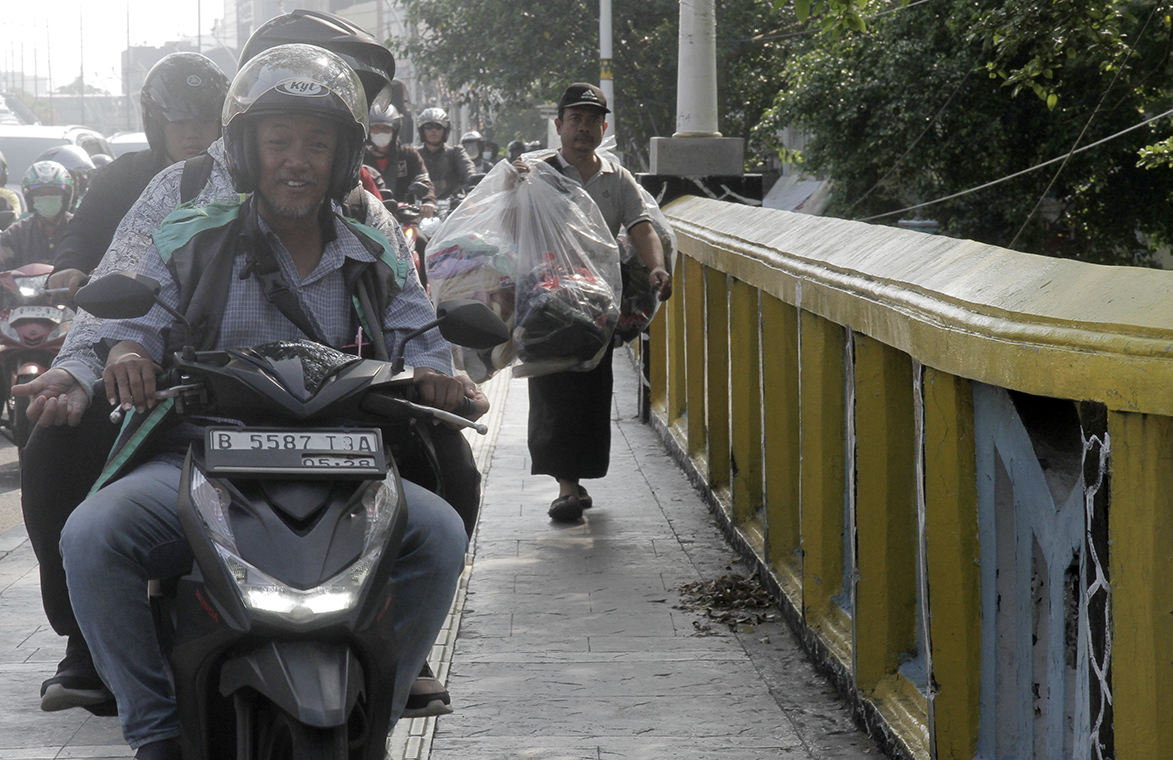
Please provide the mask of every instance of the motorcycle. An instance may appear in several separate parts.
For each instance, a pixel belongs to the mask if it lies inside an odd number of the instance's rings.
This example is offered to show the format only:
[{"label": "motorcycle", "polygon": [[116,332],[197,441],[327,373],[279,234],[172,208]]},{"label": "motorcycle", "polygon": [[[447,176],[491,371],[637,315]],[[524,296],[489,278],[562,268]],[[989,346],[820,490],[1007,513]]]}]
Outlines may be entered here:
[{"label": "motorcycle", "polygon": [[32,432],[32,425],[25,414],[29,401],[28,397],[14,397],[11,391],[14,386],[31,380],[48,370],[64,342],[75,313],[71,308],[53,302],[53,297],[67,294],[69,289],[47,289],[46,283],[53,270],[51,265],[36,263],[0,273],[0,397],[4,400],[1,432],[17,446],[23,448]]},{"label": "motorcycle", "polygon": [[[383,760],[390,723],[397,645],[382,616],[395,597],[388,581],[407,517],[394,443],[411,432],[410,421],[442,420],[486,432],[484,426],[409,399],[413,373],[402,360],[405,343],[435,325],[451,342],[490,345],[507,339],[506,327],[481,303],[452,301],[440,304],[437,320],[404,338],[391,362],[366,359],[307,341],[281,341],[240,350],[179,351],[158,395],[178,416],[238,420],[206,427],[202,445],[192,444],[183,465],[178,515],[195,557],[190,573],[156,587],[157,628],[171,660],[181,727],[180,745],[185,759],[288,760]],[[112,318],[138,316],[157,302],[158,284],[144,277],[116,272],[79,290],[76,303],[95,315]]]}]

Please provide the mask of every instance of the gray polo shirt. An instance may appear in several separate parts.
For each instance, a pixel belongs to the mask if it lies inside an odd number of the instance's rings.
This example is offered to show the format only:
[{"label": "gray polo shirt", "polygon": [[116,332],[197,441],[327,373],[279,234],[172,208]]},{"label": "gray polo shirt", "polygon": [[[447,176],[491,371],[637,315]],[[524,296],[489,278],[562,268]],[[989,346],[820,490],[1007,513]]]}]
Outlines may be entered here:
[{"label": "gray polo shirt", "polygon": [[563,175],[579,183],[599,207],[612,235],[617,235],[621,227],[629,231],[635,224],[644,221],[650,222],[637,182],[630,172],[607,158],[601,157],[602,167],[584,183],[578,170],[563,157],[560,151],[553,155]]}]

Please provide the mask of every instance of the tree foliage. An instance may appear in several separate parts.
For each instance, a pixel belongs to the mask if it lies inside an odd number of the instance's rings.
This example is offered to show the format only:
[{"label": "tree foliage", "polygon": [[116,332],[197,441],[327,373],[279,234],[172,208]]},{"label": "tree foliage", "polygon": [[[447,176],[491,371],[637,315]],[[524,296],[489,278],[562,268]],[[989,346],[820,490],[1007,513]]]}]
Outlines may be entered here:
[{"label": "tree foliage", "polygon": [[[397,43],[397,52],[411,57],[425,74],[488,104],[497,111],[519,110],[555,101],[563,88],[574,81],[599,81],[598,0],[404,0],[410,17],[425,31],[419,37]],[[612,22],[617,137],[622,148],[638,156],[645,156],[650,137],[669,135],[675,130],[676,74],[679,6],[677,0],[643,0],[637,3],[614,3]],[[719,78],[721,82],[720,129],[728,134],[748,136],[776,92],[776,76],[782,57],[777,42],[769,38],[779,14],[774,13],[770,0],[717,0]]]},{"label": "tree foliage", "polygon": [[[831,175],[836,187],[828,213],[865,219],[957,193],[966,194],[916,212],[940,220],[944,232],[1019,249],[1114,263],[1144,263],[1147,249],[1137,239],[1173,241],[1173,224],[1166,210],[1173,191],[1173,170],[1138,168],[1139,153],[1169,133],[1160,120],[1088,151],[1073,154],[1061,168],[1058,163],[976,192],[965,191],[1016,173],[1116,133],[1168,109],[1169,16],[1152,13],[1156,0],[1114,6],[1097,29],[1089,4],[1058,0],[1034,6],[1039,15],[1069,13],[1033,24],[1025,0],[933,0],[870,19],[866,32],[839,36],[805,36],[783,72],[781,91],[757,133],[777,147],[777,129],[799,124],[811,134],[803,160],[809,169]],[[1039,95],[1014,97],[1020,91]]]}]

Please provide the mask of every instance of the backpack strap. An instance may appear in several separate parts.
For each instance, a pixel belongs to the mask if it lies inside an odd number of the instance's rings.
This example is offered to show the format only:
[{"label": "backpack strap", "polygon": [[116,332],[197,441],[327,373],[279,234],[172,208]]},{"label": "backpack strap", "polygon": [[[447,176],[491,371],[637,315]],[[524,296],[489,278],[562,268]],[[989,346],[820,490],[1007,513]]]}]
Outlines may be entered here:
[{"label": "backpack strap", "polygon": [[185,204],[196,199],[210,178],[214,165],[214,161],[208,153],[204,152],[184,162],[180,184],[180,203]]},{"label": "backpack strap", "polygon": [[248,239],[247,262],[241,274],[241,280],[254,275],[262,287],[265,297],[271,303],[291,322],[308,337],[316,342],[328,345],[327,341],[323,340],[311,319],[305,314],[295,293],[289,288],[270,245],[255,220],[255,208],[250,202],[245,224],[245,235]]}]

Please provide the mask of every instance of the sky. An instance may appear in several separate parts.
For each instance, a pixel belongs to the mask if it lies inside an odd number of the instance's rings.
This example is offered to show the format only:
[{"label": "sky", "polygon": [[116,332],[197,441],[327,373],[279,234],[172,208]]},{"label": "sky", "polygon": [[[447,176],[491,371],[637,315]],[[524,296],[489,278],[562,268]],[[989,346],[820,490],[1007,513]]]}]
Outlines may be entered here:
[{"label": "sky", "polygon": [[30,77],[36,72],[42,78],[51,72],[53,87],[76,81],[83,64],[87,83],[118,93],[122,92],[121,53],[127,48],[128,24],[130,45],[157,45],[202,31],[204,37],[210,37],[214,20],[222,15],[223,0],[67,0],[0,0],[0,71],[22,70]]}]

